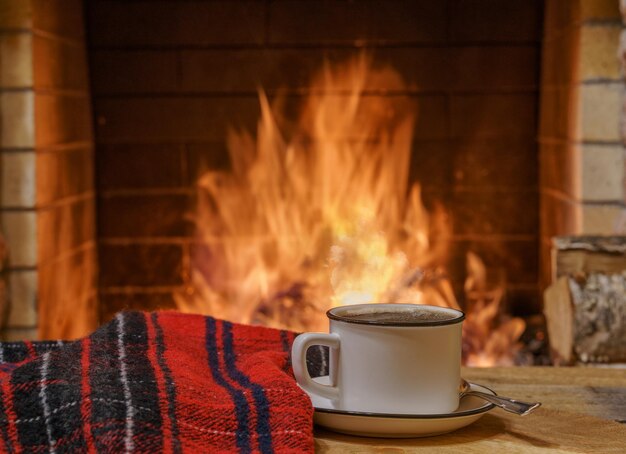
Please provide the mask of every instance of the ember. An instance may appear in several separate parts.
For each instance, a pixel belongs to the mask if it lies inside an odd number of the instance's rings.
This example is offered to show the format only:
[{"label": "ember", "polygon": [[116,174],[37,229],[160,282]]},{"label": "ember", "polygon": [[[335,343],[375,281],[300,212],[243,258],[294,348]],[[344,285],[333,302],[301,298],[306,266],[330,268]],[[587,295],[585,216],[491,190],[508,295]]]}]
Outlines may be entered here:
[{"label": "ember", "polygon": [[[245,131],[229,132],[230,172],[209,171],[198,181],[198,203],[196,215],[198,246],[194,253],[190,292],[176,296],[180,310],[216,315],[236,322],[253,323],[302,331],[325,330],[325,311],[337,305],[371,302],[414,302],[459,308],[445,269],[451,233],[448,215],[440,205],[428,212],[422,203],[419,185],[409,183],[411,148],[416,109],[405,96],[373,97],[384,87],[404,88],[401,78],[393,69],[375,67],[370,59],[363,56],[342,66],[324,68],[312,83],[312,90],[302,107],[298,120],[288,127],[283,119],[285,99],[277,99],[272,106],[264,93],[260,93],[261,116],[255,138]],[[511,364],[515,355],[517,341],[524,329],[524,322],[513,317],[501,324],[500,304],[504,291],[503,286],[488,289],[485,266],[474,253],[467,256],[466,309],[464,362],[473,365]]]}]

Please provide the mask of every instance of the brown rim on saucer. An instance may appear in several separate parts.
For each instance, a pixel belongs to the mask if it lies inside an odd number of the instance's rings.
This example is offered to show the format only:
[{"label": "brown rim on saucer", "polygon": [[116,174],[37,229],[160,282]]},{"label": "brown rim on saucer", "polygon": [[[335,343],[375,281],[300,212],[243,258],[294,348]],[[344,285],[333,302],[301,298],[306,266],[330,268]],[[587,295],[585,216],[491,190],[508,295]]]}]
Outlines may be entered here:
[{"label": "brown rim on saucer", "polygon": [[[363,304],[344,306],[339,306],[331,309],[326,312],[327,317],[332,320],[355,324],[394,327],[441,326],[455,324],[462,322],[465,318],[465,314],[461,311],[456,309],[429,305],[413,304]],[[352,310],[357,311],[363,308],[371,308],[375,307],[383,309],[383,306],[395,306],[395,308],[401,307],[408,308],[420,307],[430,309],[449,311],[458,314],[453,318],[442,320],[426,320],[399,322],[393,322],[381,320],[363,320],[353,319],[344,315],[334,313],[333,311],[343,311]]]}]

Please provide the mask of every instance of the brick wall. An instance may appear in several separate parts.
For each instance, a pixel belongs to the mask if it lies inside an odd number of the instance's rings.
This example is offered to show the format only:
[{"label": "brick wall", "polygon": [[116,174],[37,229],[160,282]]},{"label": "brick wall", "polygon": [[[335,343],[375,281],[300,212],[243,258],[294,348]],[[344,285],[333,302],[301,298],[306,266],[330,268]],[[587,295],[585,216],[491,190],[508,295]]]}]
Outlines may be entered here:
[{"label": "brick wall", "polygon": [[624,230],[624,155],[620,129],[624,87],[618,54],[619,39],[622,25],[618,0],[549,0],[546,7],[541,85],[540,166],[541,220],[542,282],[547,285],[552,279],[550,262],[551,240],[554,235],[608,235]]},{"label": "brick wall", "polygon": [[0,10],[0,105],[2,120],[0,128],[0,155],[2,175],[0,186],[1,200],[0,218],[2,233],[6,242],[6,251],[3,247],[2,304],[3,338],[36,337],[37,327],[36,299],[37,285],[37,251],[36,247],[35,180],[34,126],[33,109],[32,33],[30,29],[32,20],[32,10],[29,2],[1,2]]},{"label": "brick wall", "polygon": [[5,339],[30,338],[71,338],[84,335],[97,326],[96,295],[95,200],[93,182],[93,146],[82,7],[80,0],[33,0],[0,2],[1,29],[0,33],[2,80],[1,84],[2,136],[1,150],[2,174],[0,219],[8,250],[9,317],[3,335]]},{"label": "brick wall", "polygon": [[536,310],[538,299],[538,155],[536,141],[539,65],[543,2],[530,0],[370,1],[132,1],[87,1],[91,77],[96,133],[100,291],[103,318],[124,307],[143,308],[172,305],[171,292],[184,288],[188,274],[188,257],[193,228],[188,216],[193,208],[194,184],[203,166],[228,166],[224,142],[228,124],[254,129],[258,115],[256,86],[261,85],[272,94],[282,86],[295,98],[306,94],[308,79],[326,58],[336,62],[357,54],[365,48],[380,62],[395,66],[409,83],[408,93],[419,105],[420,115],[416,129],[411,176],[423,184],[427,201],[440,200],[453,212],[455,253],[450,270],[461,283],[465,252],[471,249],[480,254],[491,266],[506,270],[511,304],[520,312]]}]

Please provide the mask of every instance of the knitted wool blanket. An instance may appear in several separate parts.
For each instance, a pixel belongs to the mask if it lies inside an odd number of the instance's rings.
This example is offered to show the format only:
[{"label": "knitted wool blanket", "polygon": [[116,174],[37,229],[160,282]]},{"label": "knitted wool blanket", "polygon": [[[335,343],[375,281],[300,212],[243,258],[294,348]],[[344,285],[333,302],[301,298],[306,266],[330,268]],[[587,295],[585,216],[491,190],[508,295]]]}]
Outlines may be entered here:
[{"label": "knitted wool blanket", "polygon": [[272,329],[234,324],[208,317],[170,312],[151,313],[125,312],[84,339],[71,342],[0,343],[0,452],[74,452],[216,453],[223,452],[304,453],[313,451],[312,417],[313,411],[310,400],[294,381],[289,360],[289,353],[294,333]]}]

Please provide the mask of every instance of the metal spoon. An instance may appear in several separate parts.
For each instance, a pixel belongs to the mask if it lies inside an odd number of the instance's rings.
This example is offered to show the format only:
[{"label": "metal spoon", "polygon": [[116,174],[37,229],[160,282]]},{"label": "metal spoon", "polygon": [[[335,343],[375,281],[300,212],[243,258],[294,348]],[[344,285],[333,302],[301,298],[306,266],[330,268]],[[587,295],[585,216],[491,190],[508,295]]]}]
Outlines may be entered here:
[{"label": "metal spoon", "polygon": [[477,391],[471,390],[469,382],[461,378],[459,386],[460,398],[462,398],[467,395],[475,396],[485,400],[509,412],[522,416],[528,415],[542,404],[538,402],[529,403],[501,396],[497,396]]}]

